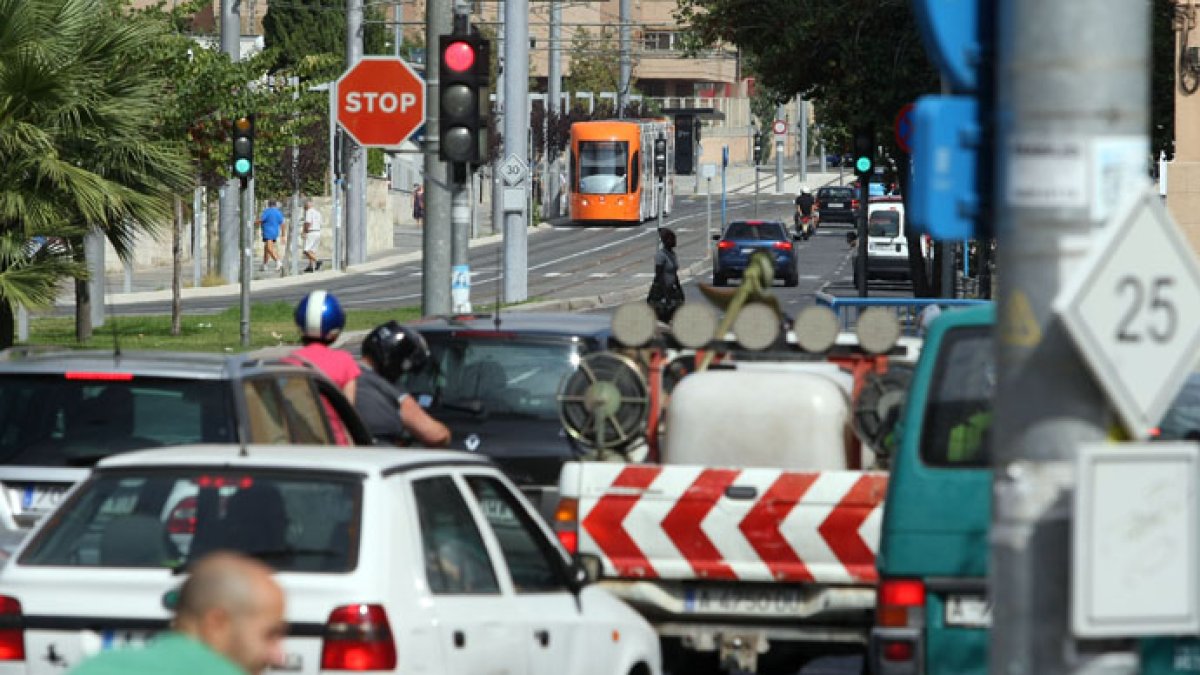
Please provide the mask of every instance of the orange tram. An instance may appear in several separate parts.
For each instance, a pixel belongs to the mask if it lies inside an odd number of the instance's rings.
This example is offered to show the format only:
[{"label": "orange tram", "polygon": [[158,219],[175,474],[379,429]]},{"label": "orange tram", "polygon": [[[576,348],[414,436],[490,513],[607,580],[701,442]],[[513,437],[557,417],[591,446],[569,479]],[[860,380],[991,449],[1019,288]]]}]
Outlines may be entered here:
[{"label": "orange tram", "polygon": [[[670,212],[673,201],[671,176],[674,168],[674,126],[666,119],[638,120],[581,121],[572,124],[569,163],[569,214],[572,221],[583,223],[606,223],[637,224]],[[662,136],[667,142],[667,166],[666,177],[660,186],[654,176],[654,140]]]}]

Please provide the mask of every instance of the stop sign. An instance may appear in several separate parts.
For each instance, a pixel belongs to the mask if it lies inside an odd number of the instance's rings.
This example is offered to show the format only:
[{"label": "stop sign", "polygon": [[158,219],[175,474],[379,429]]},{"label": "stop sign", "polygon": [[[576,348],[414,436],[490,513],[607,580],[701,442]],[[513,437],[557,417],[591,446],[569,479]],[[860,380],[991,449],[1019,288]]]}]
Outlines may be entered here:
[{"label": "stop sign", "polygon": [[337,81],[337,119],[344,129],[362,146],[379,147],[398,146],[425,123],[425,82],[402,59],[387,57],[366,57],[345,72]]}]

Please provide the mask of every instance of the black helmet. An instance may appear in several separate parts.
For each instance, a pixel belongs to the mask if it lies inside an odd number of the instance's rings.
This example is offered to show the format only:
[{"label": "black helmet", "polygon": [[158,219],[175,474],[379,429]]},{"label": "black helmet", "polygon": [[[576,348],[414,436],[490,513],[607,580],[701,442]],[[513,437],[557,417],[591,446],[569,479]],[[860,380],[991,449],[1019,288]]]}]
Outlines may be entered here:
[{"label": "black helmet", "polygon": [[399,324],[394,320],[375,328],[367,335],[362,344],[362,355],[369,358],[374,364],[379,374],[389,381],[394,381],[407,372],[420,369],[429,361],[430,351],[425,339],[415,330]]}]

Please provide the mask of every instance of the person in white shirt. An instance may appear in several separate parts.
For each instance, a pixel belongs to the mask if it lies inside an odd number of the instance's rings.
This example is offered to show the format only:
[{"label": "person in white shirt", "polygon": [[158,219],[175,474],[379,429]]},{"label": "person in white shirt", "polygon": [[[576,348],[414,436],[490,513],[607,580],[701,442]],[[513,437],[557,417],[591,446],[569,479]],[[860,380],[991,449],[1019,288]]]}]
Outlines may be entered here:
[{"label": "person in white shirt", "polygon": [[303,221],[303,254],[310,262],[304,272],[313,272],[321,269],[323,262],[317,258],[317,248],[321,237],[322,215],[314,208],[311,200],[306,200]]}]

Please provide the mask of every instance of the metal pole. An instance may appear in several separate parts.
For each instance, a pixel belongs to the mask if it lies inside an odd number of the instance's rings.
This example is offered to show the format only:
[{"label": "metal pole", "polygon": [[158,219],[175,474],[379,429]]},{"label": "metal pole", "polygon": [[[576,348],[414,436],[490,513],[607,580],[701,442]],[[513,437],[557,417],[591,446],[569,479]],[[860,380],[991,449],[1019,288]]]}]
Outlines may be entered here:
[{"label": "metal pole", "polygon": [[800,159],[799,180],[802,185],[807,182],[808,178],[807,174],[808,166],[808,104],[803,98],[799,98],[799,105],[798,125],[799,129],[799,155]]},{"label": "metal pole", "polygon": [[452,244],[451,199],[448,165],[439,159],[440,142],[439,129],[440,102],[438,73],[440,67],[439,36],[453,31],[453,9],[450,2],[435,2],[428,5],[426,13],[426,139],[424,144],[425,158],[425,217],[423,226],[422,295],[422,312],[427,315],[451,313],[451,248]]},{"label": "metal pole", "polygon": [[754,217],[757,218],[759,214],[759,209],[760,175],[759,166],[756,160],[754,165],[755,175],[755,185],[754,200],[753,204],[754,208]]},{"label": "metal pole", "polygon": [[[299,272],[300,244],[303,228],[304,213],[300,201],[299,156],[299,150],[297,142],[292,144],[292,161],[291,174],[293,186],[290,209],[292,216],[288,236],[288,276],[296,276]],[[297,102],[299,98],[299,79],[295,77],[288,77],[288,84],[293,88],[293,101]]]},{"label": "metal pole", "polygon": [[[347,183],[346,206],[346,257],[348,266],[366,262],[366,170],[366,150],[347,134],[344,138],[343,147],[345,154],[345,175]],[[346,63],[350,67],[362,60],[363,50],[363,0],[346,0],[347,18]],[[431,53],[437,50],[427,50]]]},{"label": "metal pole", "polygon": [[868,242],[867,219],[869,200],[869,176],[861,180],[859,188],[859,196],[860,206],[856,215],[857,231],[857,244],[858,252],[856,263],[859,281],[858,293],[859,297],[868,297]]},{"label": "metal pole", "polygon": [[625,109],[629,100],[632,67],[631,60],[631,0],[619,0],[619,78],[617,96],[617,118],[625,118]]},{"label": "metal pole", "polygon": [[[505,41],[505,69],[509,76],[505,78],[504,156],[527,157],[528,98],[528,0],[506,0],[504,9],[507,35]],[[510,303],[527,300],[527,214],[516,211],[506,211],[504,221],[504,302]],[[527,178],[522,187],[527,191],[529,183]]]},{"label": "metal pole", "polygon": [[822,174],[827,173],[827,151],[823,133],[820,138],[819,147],[820,157],[819,161],[820,171]]},{"label": "metal pole", "polygon": [[941,265],[939,273],[941,277],[941,296],[945,298],[955,298],[957,294],[954,262],[956,245],[952,242],[942,242],[941,257],[940,256]]},{"label": "metal pole", "polygon": [[[226,283],[231,282],[238,273],[240,256],[239,251],[240,238],[238,180],[229,177],[219,191],[218,226],[219,243],[218,272]],[[240,61],[240,16],[238,12],[239,0],[221,0],[220,44],[222,52],[235,62]]]},{"label": "metal pole", "polygon": [[[495,99],[492,116],[495,121],[493,128],[502,132],[504,125],[503,121],[504,113],[505,69],[504,65],[505,43],[504,37],[506,32],[505,12],[498,3],[497,8],[497,20],[499,24],[497,35],[497,47],[496,52],[498,56],[497,81],[495,87]],[[504,215],[502,193],[503,187],[500,177],[499,165],[504,161],[504,152],[499,152],[489,168],[491,179],[490,183],[491,201],[491,233],[495,234],[503,231]]]},{"label": "metal pole", "polygon": [[132,260],[128,259],[122,261],[123,273],[123,285],[122,292],[127,294],[132,292],[133,270]]},{"label": "metal pole", "polygon": [[[989,587],[994,591],[989,672],[1006,675],[1058,675],[1096,665],[1102,643],[1075,642],[1070,635],[1071,505],[1076,450],[1080,443],[1103,441],[1110,422],[1109,406],[1050,308],[1065,282],[1077,274],[1104,217],[1087,198],[1091,150],[1108,141],[1141,143],[1149,153],[1150,4],[1121,0],[1016,0],[996,3],[998,18],[981,16],[981,26],[996,25],[995,107],[981,99],[981,109],[992,112],[996,124],[994,201],[1001,274],[996,339],[996,414],[992,425],[994,478]],[[1055,176],[1056,185],[1080,197],[1046,203],[1010,197],[1009,182],[1032,175]],[[1145,175],[1142,160],[1134,166],[1107,166],[1114,171]],[[1106,189],[1132,195],[1139,187],[1126,184]],[[1063,166],[1078,170],[1078,179],[1064,178]]]},{"label": "metal pole", "polygon": [[658,193],[658,208],[657,225],[659,229],[664,227],[665,186],[665,178],[659,178],[656,182],[656,189]]},{"label": "metal pole", "polygon": [[[551,0],[550,9],[547,101],[548,119],[555,118],[562,112],[561,99],[562,71],[561,66],[561,35],[562,13],[561,0]],[[560,181],[559,152],[550,149],[549,138],[551,134],[547,133],[547,160],[549,169],[547,180],[543,187],[544,192],[547,196],[548,206],[546,215],[555,217],[563,215],[559,212],[560,196]]]},{"label": "metal pole", "polygon": [[30,317],[28,309],[23,304],[17,304],[17,340],[25,344],[29,341],[30,321]]},{"label": "metal pole", "polygon": [[333,244],[333,259],[332,264],[334,271],[342,271],[344,233],[343,224],[343,192],[344,180],[339,176],[335,181],[333,196],[333,227],[334,231]]},{"label": "metal pole", "polygon": [[249,189],[241,188],[240,195],[242,202],[240,211],[239,242],[242,250],[240,276],[240,343],[243,348],[248,348],[250,344],[250,288],[251,272],[253,265],[253,248],[251,244],[250,225],[248,214],[253,210],[249,204],[250,194]]},{"label": "metal pole", "polygon": [[[784,190],[784,179],[783,175],[784,167],[784,136],[775,135],[775,194],[782,194]],[[777,106],[775,120],[786,120],[785,106],[781,104]]]},{"label": "metal pole", "polygon": [[712,243],[711,239],[712,235],[711,226],[712,222],[712,211],[711,190],[712,184],[711,177],[706,177],[706,229],[705,231],[706,259],[711,259],[712,255]]},{"label": "metal pole", "polygon": [[467,313],[471,312],[470,293],[469,252],[470,200],[466,181],[454,181],[452,197],[452,243],[451,266],[455,276],[461,277],[452,286],[451,292],[452,308],[453,313]]},{"label": "metal pole", "polygon": [[[727,192],[726,183],[727,169],[723,160],[721,171],[721,186],[722,190],[721,197],[721,226],[723,232],[727,222]],[[725,145],[723,157],[727,156],[727,147]]]},{"label": "metal pole", "polygon": [[194,189],[193,202],[193,219],[192,238],[193,288],[200,287],[202,280],[202,262],[203,241],[202,234],[204,230],[207,211],[205,207],[205,187],[199,186]]},{"label": "metal pole", "polygon": [[106,286],[105,263],[106,249],[104,236],[97,228],[92,228],[84,235],[85,241],[85,256],[91,278],[87,281],[91,303],[91,319],[93,329],[104,326],[106,315]]}]

